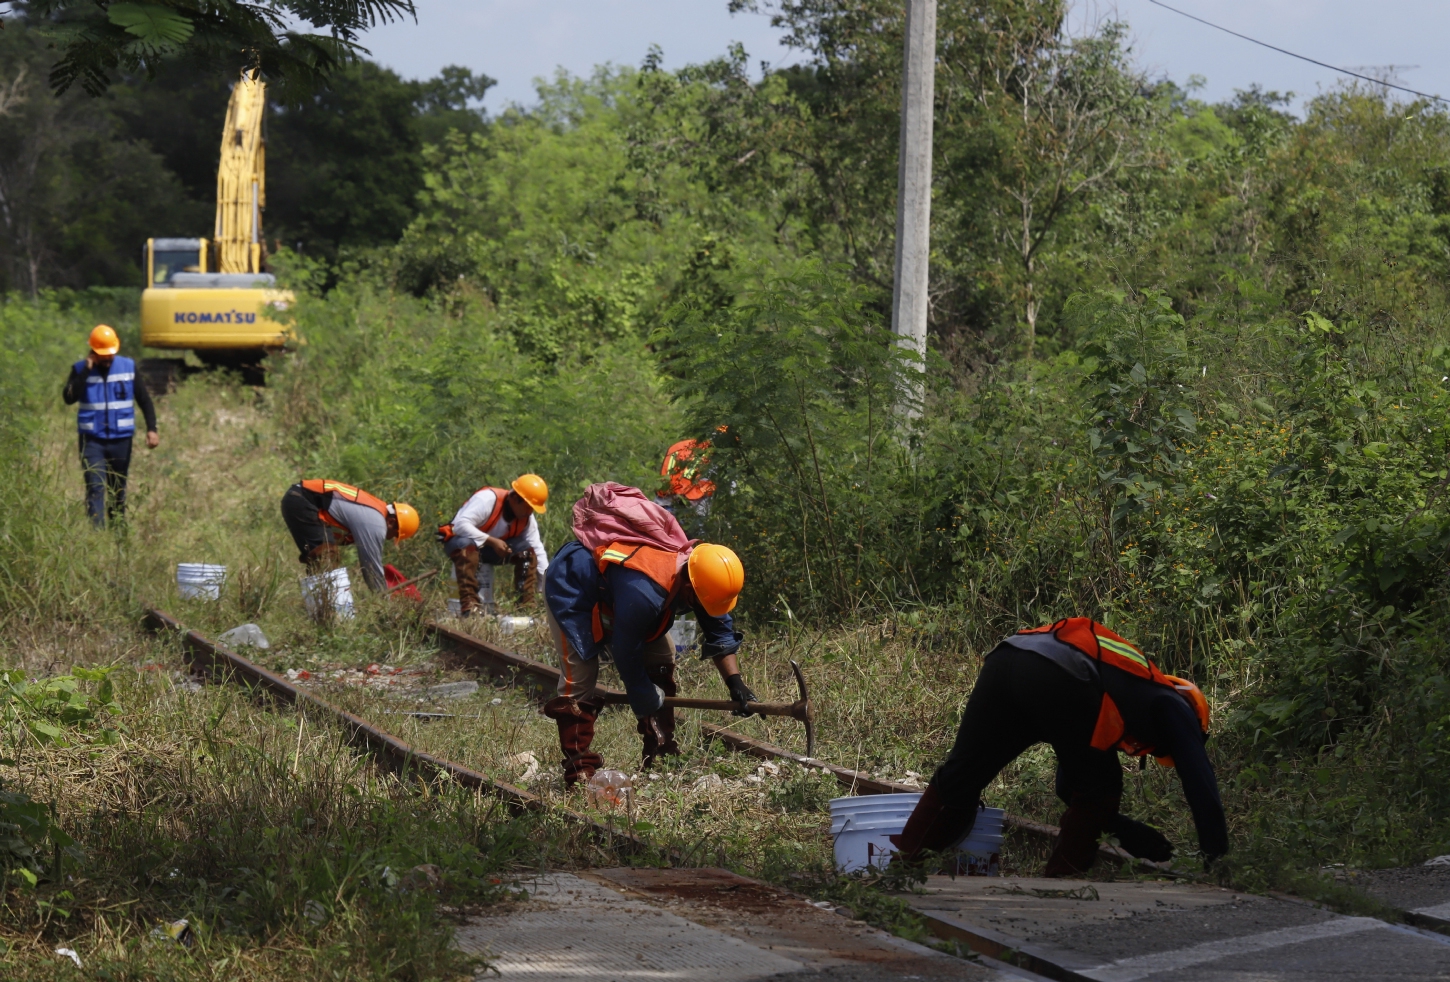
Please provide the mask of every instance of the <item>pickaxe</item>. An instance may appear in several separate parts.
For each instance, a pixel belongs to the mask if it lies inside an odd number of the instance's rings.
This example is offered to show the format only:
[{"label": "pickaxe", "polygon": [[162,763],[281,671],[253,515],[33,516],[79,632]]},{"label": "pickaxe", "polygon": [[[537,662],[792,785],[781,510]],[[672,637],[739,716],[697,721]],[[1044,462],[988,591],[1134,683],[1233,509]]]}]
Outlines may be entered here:
[{"label": "pickaxe", "polygon": [[[744,709],[751,713],[763,716],[786,716],[798,720],[804,724],[806,732],[806,757],[814,757],[814,745],[813,710],[800,666],[792,660],[791,665],[798,688],[799,697],[794,703],[771,703],[749,702],[744,705]],[[737,711],[742,708],[740,703],[733,700],[725,700],[684,697],[665,697],[664,702],[665,707],[729,711]],[[610,691],[604,692],[597,690],[594,697],[607,705],[628,703],[628,697],[626,693]]]}]

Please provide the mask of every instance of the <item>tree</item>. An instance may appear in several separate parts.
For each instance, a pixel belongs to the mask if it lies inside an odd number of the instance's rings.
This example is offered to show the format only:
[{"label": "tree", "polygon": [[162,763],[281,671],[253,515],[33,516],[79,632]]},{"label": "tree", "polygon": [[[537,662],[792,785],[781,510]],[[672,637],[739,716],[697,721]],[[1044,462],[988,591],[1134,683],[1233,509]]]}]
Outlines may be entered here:
[{"label": "tree", "polygon": [[284,243],[335,260],[340,248],[377,246],[396,242],[417,212],[417,197],[423,189],[423,147],[444,141],[452,130],[467,136],[485,131],[483,111],[469,107],[495,82],[458,66],[449,66],[435,79],[421,82],[404,80],[392,71],[367,61],[343,67],[329,86],[292,101],[274,104],[268,135],[268,234]]},{"label": "tree", "polygon": [[[58,95],[78,83],[91,95],[105,91],[117,71],[154,73],[164,61],[182,54],[234,78],[243,68],[260,70],[270,81],[311,89],[365,51],[357,41],[360,31],[416,14],[413,0],[262,0],[250,3],[239,0],[152,0],[99,3],[94,0],[12,0],[9,10],[39,19],[61,54],[50,72],[50,82]],[[302,33],[292,28],[301,23],[328,33]]]},{"label": "tree", "polygon": [[1065,215],[1091,192],[1107,188],[1124,168],[1137,164],[1149,130],[1151,105],[1140,77],[1127,64],[1121,42],[1125,27],[1112,23],[1097,35],[1075,40],[1063,39],[1058,19],[1037,19],[1029,29],[998,32],[999,49],[976,81],[976,96],[984,118],[1000,129],[1002,151],[988,177],[996,192],[989,204],[997,236],[1020,263],[1019,301],[1027,356],[1031,357],[1037,336],[1039,259]]},{"label": "tree", "polygon": [[140,246],[169,216],[184,222],[200,217],[175,178],[145,142],[128,137],[105,103],[74,92],[57,97],[41,81],[50,56],[44,40],[22,22],[12,22],[0,36],[0,290],[23,290],[32,294],[47,286],[83,286],[140,282]]}]

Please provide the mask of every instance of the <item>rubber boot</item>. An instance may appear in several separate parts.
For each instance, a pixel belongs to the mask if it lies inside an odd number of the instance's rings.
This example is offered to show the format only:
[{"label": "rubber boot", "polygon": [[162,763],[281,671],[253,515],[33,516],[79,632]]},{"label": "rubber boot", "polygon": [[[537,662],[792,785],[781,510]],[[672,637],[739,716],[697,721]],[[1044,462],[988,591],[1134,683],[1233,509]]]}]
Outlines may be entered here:
[{"label": "rubber boot", "polygon": [[916,863],[923,854],[946,850],[960,842],[971,829],[976,820],[977,808],[950,807],[943,801],[936,785],[932,782],[926,789],[900,834],[888,837],[898,850],[891,862]]},{"label": "rubber boot", "polygon": [[1077,877],[1085,875],[1097,861],[1099,840],[1118,814],[1120,795],[1103,794],[1095,795],[1079,792],[1074,794],[1060,820],[1060,831],[1043,875],[1047,877]]},{"label": "rubber boot", "polygon": [[305,562],[306,568],[311,576],[338,568],[341,564],[341,551],[339,546],[331,543],[324,543],[315,547],[309,552]]},{"label": "rubber boot", "polygon": [[[643,739],[643,755],[641,768],[647,770],[660,756],[679,756],[681,751],[675,738],[676,721],[673,707],[664,707],[650,716],[638,720],[637,729]],[[668,696],[678,695],[674,664],[650,666],[646,669],[649,679]]]},{"label": "rubber boot", "polygon": [[586,703],[581,703],[568,696],[558,696],[546,703],[543,708],[544,715],[555,720],[559,731],[560,744],[564,757],[562,763],[565,785],[571,787],[582,780],[588,780],[603,764],[602,756],[590,750],[595,731],[595,723],[601,707]]},{"label": "rubber boot", "polygon": [[449,557],[453,563],[458,585],[461,617],[470,617],[476,615],[479,607],[478,579],[479,561],[479,549],[471,544],[452,552]]},{"label": "rubber boot", "polygon": [[514,567],[514,583],[519,605],[528,606],[533,604],[537,588],[537,562],[533,549],[516,550],[510,560]]}]

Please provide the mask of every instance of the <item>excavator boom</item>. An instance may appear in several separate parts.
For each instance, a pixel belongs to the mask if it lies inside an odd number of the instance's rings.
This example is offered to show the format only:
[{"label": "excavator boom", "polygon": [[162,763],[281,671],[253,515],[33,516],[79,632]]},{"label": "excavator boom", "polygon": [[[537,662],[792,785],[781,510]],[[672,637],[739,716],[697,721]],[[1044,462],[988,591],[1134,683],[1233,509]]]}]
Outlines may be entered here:
[{"label": "excavator boom", "polygon": [[218,271],[222,273],[261,273],[262,243],[261,215],[265,205],[265,148],[261,124],[265,108],[265,85],[255,73],[244,74],[232,92],[225,121],[218,174],[215,240],[218,252]]}]

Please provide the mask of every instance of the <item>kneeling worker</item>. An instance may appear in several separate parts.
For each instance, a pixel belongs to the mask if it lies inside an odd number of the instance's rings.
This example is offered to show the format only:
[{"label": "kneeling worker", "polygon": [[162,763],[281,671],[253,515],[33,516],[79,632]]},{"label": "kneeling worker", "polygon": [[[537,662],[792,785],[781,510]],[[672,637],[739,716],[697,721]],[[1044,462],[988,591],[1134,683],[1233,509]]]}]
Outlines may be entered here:
[{"label": "kneeling worker", "polygon": [[539,577],[548,569],[548,561],[535,516],[546,512],[548,487],[539,475],[525,474],[516,479],[508,489],[485,486],[473,494],[457,512],[450,523],[439,527],[437,535],[454,566],[459,590],[461,616],[472,616],[482,607],[484,613],[494,613],[494,566],[506,563],[514,564],[514,581],[520,604],[533,603]]},{"label": "kneeling worker", "polygon": [[386,580],[382,560],[382,545],[388,539],[404,540],[415,534],[419,525],[419,516],[412,506],[403,502],[388,503],[354,486],[331,480],[305,480],[292,486],[283,497],[281,505],[282,514],[299,550],[299,560],[313,572],[320,572],[340,565],[340,545],[355,544],[363,577],[371,590],[386,592]]},{"label": "kneeling worker", "polygon": [[955,846],[973,826],[981,793],[1002,768],[1035,743],[1051,743],[1058,761],[1056,792],[1067,805],[1045,875],[1055,877],[1083,875],[1094,863],[1101,835],[1111,831],[1130,854],[1157,861],[1170,859],[1173,847],[1159,831],[1119,813],[1123,783],[1118,751],[1139,757],[1154,755],[1160,763],[1177,769],[1198,833],[1200,850],[1209,861],[1229,851],[1227,828],[1214,772],[1205,750],[1209,719],[1208,702],[1193,683],[1162,673],[1137,647],[1089,618],[1071,618],[1009,636],[988,654],[963,713],[955,746],[935,775],[896,842],[902,861]]},{"label": "kneeling worker", "polygon": [[742,639],[729,616],[743,584],[743,566],[729,548],[688,540],[676,519],[639,490],[610,482],[591,486],[574,508],[575,537],[557,553],[544,585],[549,627],[558,650],[561,669],[556,697],[544,705],[544,713],[558,722],[566,784],[589,778],[604,762],[590,749],[601,704],[593,699],[599,672],[599,656],[608,645],[643,738],[643,767],[648,768],[658,756],[679,754],[673,709],[664,707],[663,697],[676,695],[674,648],[669,632],[676,613],[694,612],[700,628],[702,657],[711,658],[744,717],[746,703],[758,701],[741,676],[736,655]]}]

